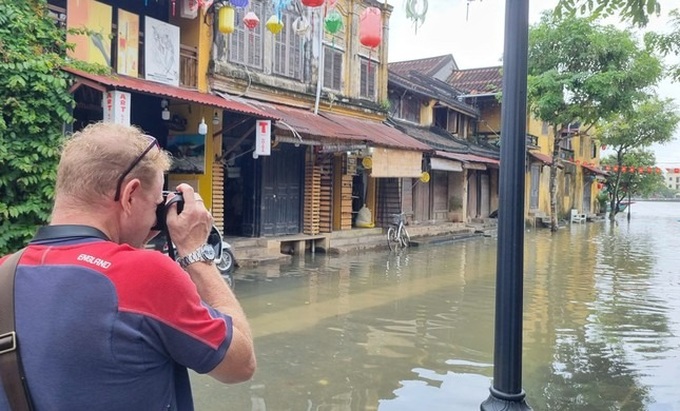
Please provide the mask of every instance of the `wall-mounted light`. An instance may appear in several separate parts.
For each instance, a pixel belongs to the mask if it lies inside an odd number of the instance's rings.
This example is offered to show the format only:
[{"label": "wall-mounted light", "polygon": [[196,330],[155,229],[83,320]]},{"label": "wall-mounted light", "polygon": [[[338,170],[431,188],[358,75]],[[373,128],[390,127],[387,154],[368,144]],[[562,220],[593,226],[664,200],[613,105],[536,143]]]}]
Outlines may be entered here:
[{"label": "wall-mounted light", "polygon": [[168,107],[169,103],[167,99],[162,99],[161,102],[162,111],[161,116],[162,120],[166,121],[170,120],[171,115]]},{"label": "wall-mounted light", "polygon": [[201,122],[198,127],[198,133],[201,135],[206,135],[207,133],[207,125],[204,118],[202,118]]},{"label": "wall-mounted light", "polygon": [[219,115],[217,111],[215,111],[212,121],[213,126],[214,125],[218,125],[219,124],[221,120]]}]

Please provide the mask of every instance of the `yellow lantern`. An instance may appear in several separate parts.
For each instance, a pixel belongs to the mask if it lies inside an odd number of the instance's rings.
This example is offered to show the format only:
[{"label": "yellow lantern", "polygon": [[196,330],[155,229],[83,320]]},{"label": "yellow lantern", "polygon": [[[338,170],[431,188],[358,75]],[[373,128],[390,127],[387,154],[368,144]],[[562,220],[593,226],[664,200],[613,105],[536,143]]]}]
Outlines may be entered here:
[{"label": "yellow lantern", "polygon": [[218,14],[218,27],[220,32],[226,34],[232,33],[235,29],[235,9],[230,6],[224,6],[219,9]]},{"label": "yellow lantern", "polygon": [[282,21],[276,15],[272,15],[268,20],[265,25],[268,30],[275,35],[277,34],[283,29],[284,25]]}]

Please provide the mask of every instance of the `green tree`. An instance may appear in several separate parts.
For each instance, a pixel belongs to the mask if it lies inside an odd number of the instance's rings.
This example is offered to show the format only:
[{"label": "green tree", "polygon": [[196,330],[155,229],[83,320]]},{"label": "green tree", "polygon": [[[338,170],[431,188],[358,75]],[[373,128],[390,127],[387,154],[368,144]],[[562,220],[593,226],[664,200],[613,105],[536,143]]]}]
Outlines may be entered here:
[{"label": "green tree", "polygon": [[[651,97],[641,102],[636,104],[633,109],[621,113],[603,124],[597,133],[597,137],[601,143],[612,149],[614,153],[604,164],[616,166],[617,170],[610,177],[608,183],[608,189],[610,193],[611,221],[615,218],[618,208],[625,194],[621,194],[622,189],[631,195],[647,195],[659,188],[651,183],[655,181],[649,174],[642,178],[634,173],[623,173],[623,167],[643,167],[654,166],[654,157],[643,150],[654,144],[661,144],[669,142],[673,139],[673,135],[680,121],[680,117],[671,99],[662,100],[656,97]],[[663,177],[655,176],[657,181],[660,177],[663,184]]]},{"label": "green tree", "polygon": [[571,138],[575,135],[567,131],[571,123],[578,122],[582,125],[581,131],[586,133],[601,120],[631,109],[635,103],[644,97],[644,89],[657,83],[661,76],[662,68],[661,62],[647,50],[639,46],[630,32],[599,24],[592,18],[578,18],[560,19],[546,12],[539,23],[530,28],[528,58],[528,102],[531,113],[537,118],[550,124],[554,131],[551,142],[553,159],[550,171],[550,206],[551,229],[556,232],[558,225],[557,194],[557,170],[560,163],[560,151],[565,139]]},{"label": "green tree", "polygon": [[47,13],[45,0],[24,0],[20,1],[0,1],[0,255],[24,246],[34,233],[36,226],[43,224],[48,220],[53,197],[53,189],[64,124],[71,122],[70,110],[74,104],[72,97],[68,92],[68,76],[60,69],[64,64],[68,47],[63,30],[58,29]]},{"label": "green tree", "polygon": [[621,210],[621,204],[632,198],[641,197],[646,198],[660,191],[665,187],[663,175],[656,172],[655,164],[656,160],[652,151],[639,148],[626,153],[622,158],[620,166],[618,156],[614,154],[602,159],[602,164],[616,170],[608,176],[604,192],[608,197],[610,213],[609,217],[612,222]]},{"label": "green tree", "polygon": [[572,16],[578,13],[583,15],[589,14],[595,17],[604,17],[617,14],[625,21],[629,21],[638,26],[644,26],[648,23],[650,15],[654,14],[658,15],[661,11],[661,1],[653,0],[559,0],[555,10],[558,16],[565,14]]},{"label": "green tree", "polygon": [[[645,43],[651,48],[660,52],[662,56],[666,57],[671,55],[680,56],[680,9],[676,9],[669,12],[671,31],[665,34],[650,32],[645,34]],[[680,81],[680,62],[674,64],[671,64],[669,70],[669,74],[672,79],[676,81]]]}]

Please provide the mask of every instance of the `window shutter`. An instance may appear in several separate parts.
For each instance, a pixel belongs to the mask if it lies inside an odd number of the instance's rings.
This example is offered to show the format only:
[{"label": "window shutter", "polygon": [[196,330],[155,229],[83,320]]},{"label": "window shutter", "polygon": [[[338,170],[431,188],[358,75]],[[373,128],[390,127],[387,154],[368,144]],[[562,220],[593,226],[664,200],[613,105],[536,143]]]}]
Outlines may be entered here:
[{"label": "window shutter", "polygon": [[335,51],[333,58],[334,62],[333,67],[333,84],[335,90],[341,90],[342,65],[342,61],[343,55],[341,52]]},{"label": "window shutter", "polygon": [[360,96],[364,97],[368,97],[367,92],[367,83],[368,79],[367,66],[365,59],[361,59],[360,70]]}]

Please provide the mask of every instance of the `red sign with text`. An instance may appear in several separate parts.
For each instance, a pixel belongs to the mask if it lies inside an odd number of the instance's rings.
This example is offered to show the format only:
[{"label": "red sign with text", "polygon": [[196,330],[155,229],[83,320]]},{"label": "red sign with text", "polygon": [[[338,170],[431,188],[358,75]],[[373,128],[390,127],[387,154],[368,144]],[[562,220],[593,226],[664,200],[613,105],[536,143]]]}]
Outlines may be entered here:
[{"label": "red sign with text", "polygon": [[256,120],[256,144],[254,154],[258,155],[262,155],[269,156],[271,153],[271,120]]}]

